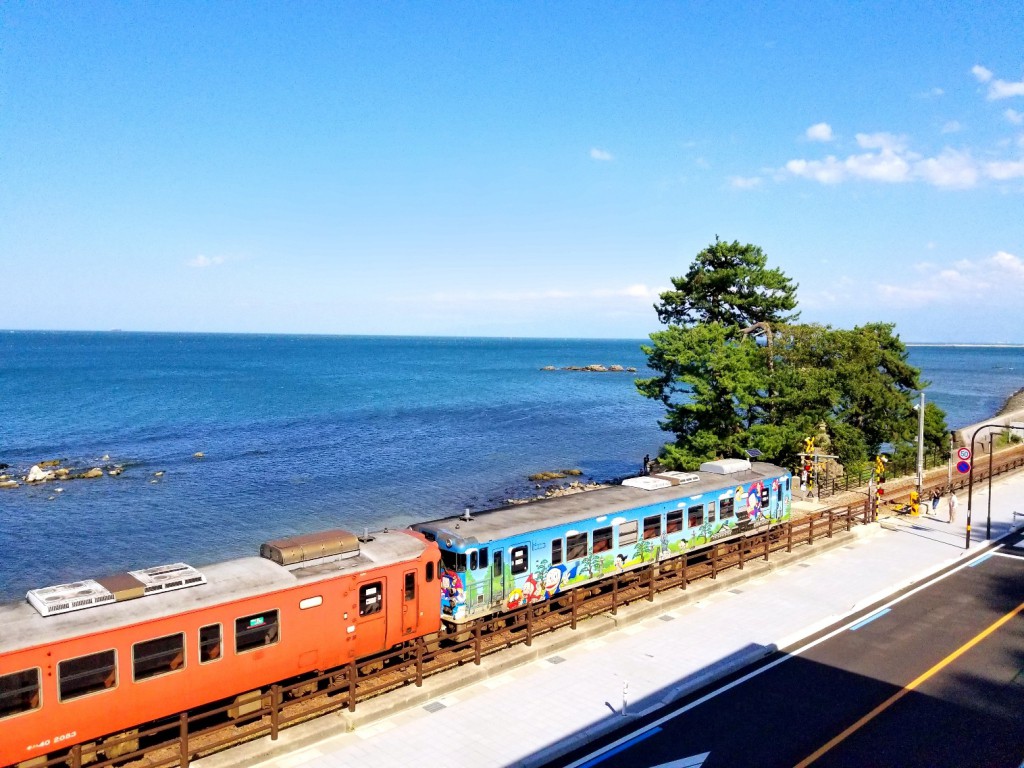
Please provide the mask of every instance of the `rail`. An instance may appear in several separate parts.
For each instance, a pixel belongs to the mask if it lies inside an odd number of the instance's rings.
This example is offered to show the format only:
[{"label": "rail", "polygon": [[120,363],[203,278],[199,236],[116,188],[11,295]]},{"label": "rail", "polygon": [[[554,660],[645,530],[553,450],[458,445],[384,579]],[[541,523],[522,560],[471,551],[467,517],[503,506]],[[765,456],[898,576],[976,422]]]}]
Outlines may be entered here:
[{"label": "rail", "polygon": [[[146,768],[187,767],[190,761],[266,735],[275,741],[282,729],[343,708],[355,713],[358,703],[408,685],[422,686],[425,677],[466,664],[481,665],[482,658],[520,643],[530,646],[536,637],[568,626],[573,631],[582,619],[608,613],[615,615],[619,608],[639,600],[653,601],[656,593],[684,589],[699,579],[715,579],[728,568],[740,569],[757,559],[768,561],[773,553],[786,552],[875,520],[879,511],[865,500],[813,512],[796,519],[767,525],[714,542],[699,550],[674,554],[540,602],[532,603],[500,616],[480,620],[470,625],[471,638],[433,650],[421,639],[392,652],[316,675],[272,685],[249,703],[253,710],[242,714],[237,700],[201,711],[183,712],[172,718],[96,742],[74,745],[70,750],[39,763],[34,768],[58,766],[105,768],[144,760]],[[1024,453],[993,466],[992,477],[1024,467]],[[945,479],[925,485],[925,491],[948,488]],[[887,504],[909,497],[910,487],[895,493]],[[965,489],[968,480],[954,478],[953,490]],[[977,469],[978,480],[988,479],[989,472]]]}]

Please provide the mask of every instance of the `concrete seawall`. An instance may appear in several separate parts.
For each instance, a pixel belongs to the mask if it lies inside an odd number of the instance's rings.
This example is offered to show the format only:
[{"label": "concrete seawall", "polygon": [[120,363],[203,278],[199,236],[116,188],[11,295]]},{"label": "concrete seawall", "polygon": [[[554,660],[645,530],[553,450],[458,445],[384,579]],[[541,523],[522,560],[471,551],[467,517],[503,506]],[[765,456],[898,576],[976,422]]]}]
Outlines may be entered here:
[{"label": "concrete seawall", "polygon": [[972,435],[984,425],[996,424],[1001,426],[982,429],[978,433],[976,440],[976,445],[987,444],[992,433],[999,433],[1003,429],[1012,425],[1019,425],[1023,428],[1015,432],[1024,438],[1024,387],[1009,397],[997,414],[980,422],[957,429],[955,433],[961,445],[969,445]]}]

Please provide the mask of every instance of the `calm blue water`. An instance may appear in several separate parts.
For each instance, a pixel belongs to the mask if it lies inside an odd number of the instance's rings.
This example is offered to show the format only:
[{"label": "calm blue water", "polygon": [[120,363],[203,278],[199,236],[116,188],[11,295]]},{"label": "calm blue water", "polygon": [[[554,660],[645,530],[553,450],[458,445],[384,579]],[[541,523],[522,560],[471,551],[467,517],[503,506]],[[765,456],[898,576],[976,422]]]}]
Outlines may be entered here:
[{"label": "calm blue water", "polygon": [[[667,436],[656,425],[662,408],[636,394],[631,373],[541,372],[545,365],[620,364],[645,369],[639,341],[0,332],[0,460],[21,476],[38,461],[59,457],[81,468],[118,462],[128,467],[122,476],[0,490],[0,598],[22,597],[26,589],[122,570],[183,560],[194,565],[255,553],[263,540],[330,527],[378,528],[500,503],[505,498],[530,494],[529,473],[560,468],[581,468],[585,477],[601,480],[636,472],[645,453],[655,454]],[[910,358],[932,383],[928,396],[947,410],[952,427],[991,416],[1024,382],[1024,349],[913,347]]]}]

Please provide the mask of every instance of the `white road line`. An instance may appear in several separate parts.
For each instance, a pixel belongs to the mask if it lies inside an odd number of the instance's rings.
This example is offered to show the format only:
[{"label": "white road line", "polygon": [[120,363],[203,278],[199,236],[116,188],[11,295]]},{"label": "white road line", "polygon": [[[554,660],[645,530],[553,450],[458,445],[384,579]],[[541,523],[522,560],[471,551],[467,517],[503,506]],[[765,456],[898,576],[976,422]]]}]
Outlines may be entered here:
[{"label": "white road line", "polygon": [[[683,714],[781,664],[808,651],[820,644],[846,631],[863,619],[863,617],[852,621],[805,645],[789,653],[785,653],[778,659],[731,682],[668,714],[604,747],[589,754],[570,764],[565,768],[576,768],[621,745]],[[929,580],[886,604],[876,609],[875,613],[885,610],[926,589],[965,568],[974,565],[976,560],[989,557],[1005,545],[999,544],[991,550],[986,551],[950,570]],[[841,620],[847,616],[851,615],[852,611],[837,619]]]}]

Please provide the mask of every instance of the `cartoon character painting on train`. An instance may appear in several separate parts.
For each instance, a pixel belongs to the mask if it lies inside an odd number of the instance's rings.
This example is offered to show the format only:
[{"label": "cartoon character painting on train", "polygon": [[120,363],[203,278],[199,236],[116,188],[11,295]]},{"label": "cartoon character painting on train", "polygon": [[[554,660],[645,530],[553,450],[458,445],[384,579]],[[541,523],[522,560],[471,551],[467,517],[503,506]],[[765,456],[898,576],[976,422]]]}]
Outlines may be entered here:
[{"label": "cartoon character painting on train", "polygon": [[569,582],[576,576],[577,564],[574,563],[571,569],[565,564],[556,565],[547,570],[545,574],[544,580],[543,599],[549,599],[564,590],[568,588]]},{"label": "cartoon character painting on train", "polygon": [[763,483],[760,481],[752,484],[746,494],[746,508],[750,520],[755,526],[765,521],[760,519],[763,511],[761,503],[763,487]]},{"label": "cartoon character painting on train", "polygon": [[450,607],[452,617],[457,620],[464,618],[466,614],[465,588],[457,572],[445,569],[441,571],[441,578],[442,600],[447,600]]}]

